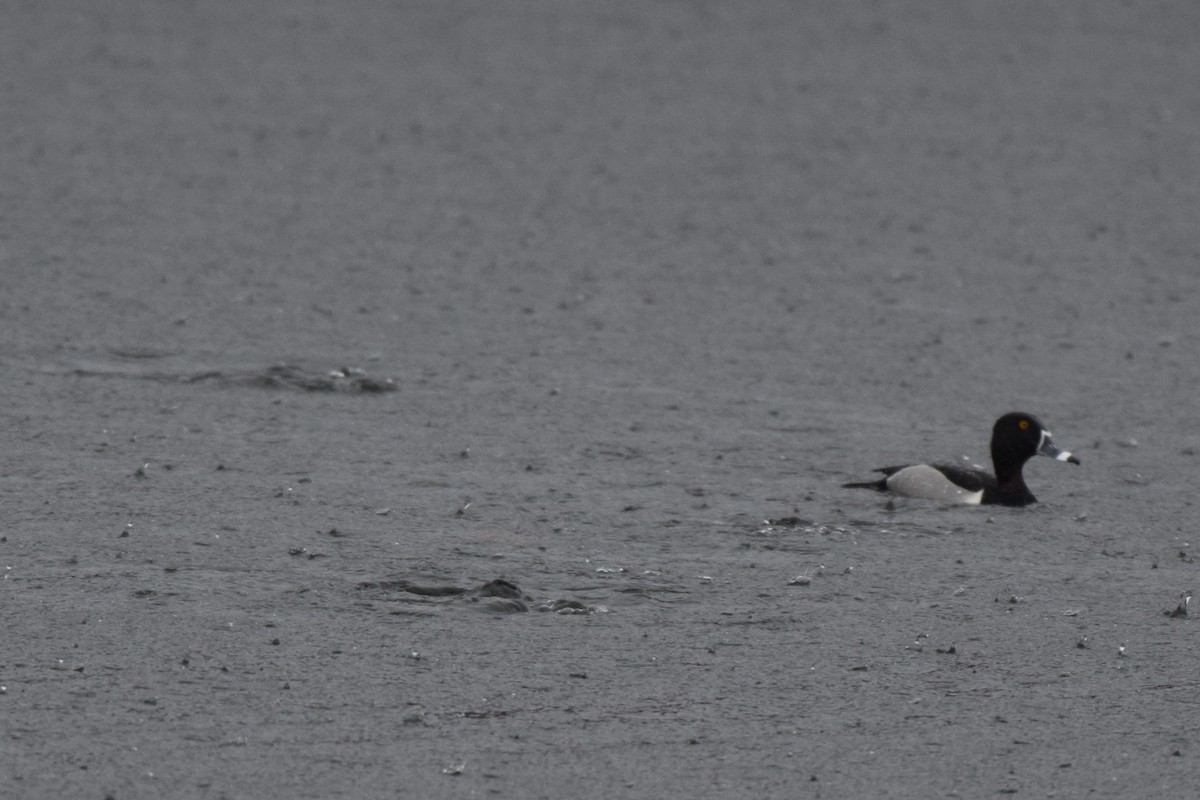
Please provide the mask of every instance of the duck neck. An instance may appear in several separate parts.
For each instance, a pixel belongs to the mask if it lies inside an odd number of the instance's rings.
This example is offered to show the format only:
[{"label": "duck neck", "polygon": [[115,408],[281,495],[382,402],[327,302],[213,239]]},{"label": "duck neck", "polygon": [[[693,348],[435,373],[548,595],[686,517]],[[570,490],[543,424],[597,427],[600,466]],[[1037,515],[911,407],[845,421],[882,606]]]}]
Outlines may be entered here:
[{"label": "duck neck", "polygon": [[992,457],[999,493],[1010,501],[1019,504],[1024,504],[1036,502],[1036,498],[1032,495],[1023,478],[1023,466],[1027,459],[1021,458],[1001,448],[993,448]]}]

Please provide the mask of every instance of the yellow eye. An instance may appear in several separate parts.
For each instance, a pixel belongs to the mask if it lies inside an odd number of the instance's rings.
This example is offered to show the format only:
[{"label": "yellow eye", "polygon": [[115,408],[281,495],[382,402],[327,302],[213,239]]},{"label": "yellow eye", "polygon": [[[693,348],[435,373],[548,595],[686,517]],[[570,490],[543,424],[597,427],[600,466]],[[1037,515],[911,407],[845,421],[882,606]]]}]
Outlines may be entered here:
[{"label": "yellow eye", "polygon": [[1029,421],[1026,419],[1021,419],[1018,423],[1018,427],[1022,430],[1027,430],[1030,425]]}]

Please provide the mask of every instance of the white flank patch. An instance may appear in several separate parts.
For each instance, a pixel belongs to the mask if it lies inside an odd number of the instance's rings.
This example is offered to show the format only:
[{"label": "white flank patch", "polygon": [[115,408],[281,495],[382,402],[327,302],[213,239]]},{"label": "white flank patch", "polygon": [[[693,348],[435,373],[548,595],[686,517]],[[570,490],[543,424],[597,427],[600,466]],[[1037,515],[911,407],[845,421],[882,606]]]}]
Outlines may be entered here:
[{"label": "white flank patch", "polygon": [[914,465],[903,469],[887,478],[886,484],[889,490],[899,495],[910,497],[940,501],[945,503],[980,504],[983,496],[983,490],[970,492],[954,484],[942,473],[929,465]]}]

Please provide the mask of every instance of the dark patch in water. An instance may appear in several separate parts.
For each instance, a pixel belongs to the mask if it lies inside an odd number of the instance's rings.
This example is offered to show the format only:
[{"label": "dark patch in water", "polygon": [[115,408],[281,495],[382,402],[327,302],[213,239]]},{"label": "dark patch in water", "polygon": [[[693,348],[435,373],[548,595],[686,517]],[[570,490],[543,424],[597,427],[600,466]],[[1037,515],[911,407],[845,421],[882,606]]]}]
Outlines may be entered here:
[{"label": "dark patch in water", "polygon": [[371,581],[359,583],[356,588],[360,590],[369,589],[378,589],[386,591],[401,591],[422,596],[438,597],[462,595],[469,590],[455,586],[421,586],[406,580],[393,580],[389,581]]},{"label": "dark patch in water", "polygon": [[516,584],[500,579],[495,579],[463,594],[466,599],[479,599],[493,597],[507,599],[529,599]]},{"label": "dark patch in water", "polygon": [[[423,597],[442,598],[474,604],[481,610],[497,613],[523,613],[529,611],[534,600],[517,585],[504,579],[494,579],[472,589],[449,585],[420,585],[407,580],[394,580],[361,582],[355,587],[359,590],[374,590],[388,592],[403,592]],[[564,615],[602,613],[608,610],[602,606],[590,606],[580,601],[571,599],[545,600],[536,605],[536,610]]]},{"label": "dark patch in water", "polygon": [[796,516],[790,516],[779,518],[766,520],[769,525],[777,527],[793,527],[809,526],[813,524],[811,520],[804,519]]},{"label": "dark patch in water", "polygon": [[379,393],[395,391],[398,387],[392,378],[376,378],[357,368],[341,367],[325,373],[292,365],[283,364],[269,367],[259,373],[241,377],[240,381],[232,375],[227,379],[232,383],[240,382],[248,385],[269,388],[280,388],[311,392]]},{"label": "dark patch in water", "polygon": [[394,379],[376,377],[359,368],[351,367],[340,367],[330,370],[315,369],[291,364],[279,364],[260,369],[210,369],[182,372],[150,370],[125,364],[101,363],[78,363],[68,367],[40,367],[39,372],[69,374],[85,377],[119,378],[191,384],[209,382],[232,387],[241,386],[309,392],[326,392],[372,394],[396,391],[399,387]]},{"label": "dark patch in water", "polygon": [[481,604],[485,610],[497,613],[523,613],[530,610],[526,602],[532,600],[516,584],[500,579],[495,579],[463,594],[462,599],[468,602]]}]

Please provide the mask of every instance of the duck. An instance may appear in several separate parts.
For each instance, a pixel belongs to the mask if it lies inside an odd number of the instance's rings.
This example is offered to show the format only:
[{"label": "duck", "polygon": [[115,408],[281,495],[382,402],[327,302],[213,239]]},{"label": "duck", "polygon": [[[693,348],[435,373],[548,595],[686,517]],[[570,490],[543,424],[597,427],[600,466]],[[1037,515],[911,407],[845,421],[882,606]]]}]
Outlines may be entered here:
[{"label": "duck", "polygon": [[935,500],[947,503],[1023,506],[1038,502],[1024,481],[1022,470],[1026,462],[1035,455],[1047,456],[1055,460],[1080,465],[1080,459],[1068,451],[1060,449],[1054,442],[1048,429],[1032,414],[1021,412],[1009,412],[998,418],[994,424],[990,446],[994,472],[990,473],[983,469],[954,464],[916,464],[887,467],[874,470],[885,475],[882,479],[842,484],[844,488],[866,488],[902,496]]}]

